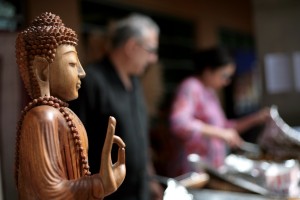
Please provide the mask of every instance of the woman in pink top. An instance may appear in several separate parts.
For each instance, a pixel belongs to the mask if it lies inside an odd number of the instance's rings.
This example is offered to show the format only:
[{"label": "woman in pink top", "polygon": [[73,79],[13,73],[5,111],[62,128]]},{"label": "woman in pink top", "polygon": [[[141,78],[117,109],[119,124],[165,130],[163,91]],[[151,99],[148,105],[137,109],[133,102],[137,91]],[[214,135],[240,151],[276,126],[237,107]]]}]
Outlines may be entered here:
[{"label": "woman in pink top", "polygon": [[187,155],[193,153],[199,154],[207,163],[217,168],[223,165],[223,161],[227,153],[227,147],[237,147],[241,145],[243,141],[238,134],[255,125],[264,123],[268,116],[268,109],[264,109],[258,112],[238,120],[228,120],[225,115],[220,103],[217,92],[230,83],[231,78],[235,71],[235,66],[233,61],[226,49],[219,47],[213,48],[197,52],[194,61],[196,69],[195,75],[187,78],[180,85],[173,103],[170,118],[172,132],[180,141],[182,145],[182,152],[179,154],[173,169],[174,177],[192,170],[187,161]]}]

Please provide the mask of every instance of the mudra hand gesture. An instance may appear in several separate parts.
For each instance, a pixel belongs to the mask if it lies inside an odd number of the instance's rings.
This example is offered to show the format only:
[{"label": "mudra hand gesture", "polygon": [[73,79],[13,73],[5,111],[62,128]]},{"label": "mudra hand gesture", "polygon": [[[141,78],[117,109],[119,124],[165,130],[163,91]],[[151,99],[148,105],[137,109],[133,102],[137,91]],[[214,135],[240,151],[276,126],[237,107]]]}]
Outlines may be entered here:
[{"label": "mudra hand gesture", "polygon": [[[102,178],[103,184],[103,189],[105,193],[109,194],[115,191],[121,184],[124,181],[126,173],[125,160],[125,144],[120,137],[119,137],[115,135],[114,136],[115,132],[116,121],[114,117],[110,117],[109,119],[106,137],[104,145],[102,152],[101,160],[100,173],[100,177]],[[118,153],[118,159],[116,163],[112,164],[111,156],[111,152],[113,143],[117,144],[119,148]]]}]

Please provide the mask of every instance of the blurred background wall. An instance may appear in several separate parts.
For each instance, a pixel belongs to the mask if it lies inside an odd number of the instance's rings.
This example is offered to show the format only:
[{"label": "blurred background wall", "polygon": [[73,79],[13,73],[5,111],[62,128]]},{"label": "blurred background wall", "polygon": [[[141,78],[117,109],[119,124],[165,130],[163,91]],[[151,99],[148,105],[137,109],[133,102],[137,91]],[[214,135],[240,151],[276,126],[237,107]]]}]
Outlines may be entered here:
[{"label": "blurred background wall", "polygon": [[[300,125],[299,117],[300,115],[300,107],[298,102],[300,98],[300,94],[299,90],[296,86],[300,79],[299,73],[297,71],[299,64],[294,63],[293,56],[296,53],[300,51],[300,28],[299,24],[300,16],[300,1],[292,0],[254,0],[253,5],[254,11],[253,15],[254,19],[254,33],[257,46],[257,54],[259,67],[262,73],[262,80],[264,88],[261,100],[262,104],[267,105],[274,104],[278,106],[281,116],[291,125],[297,126]],[[284,82],[291,85],[286,87],[285,91],[274,93],[268,92],[266,82],[265,59],[268,54],[278,55],[283,54],[288,62],[284,66],[287,71],[286,75],[290,82]],[[282,78],[283,79],[285,74],[278,75],[277,80],[279,83]]]},{"label": "blurred background wall", "polygon": [[[202,0],[110,0],[67,0],[63,1],[55,0],[48,1],[32,0],[1,0],[0,5],[0,64],[1,79],[0,92],[0,121],[1,125],[0,140],[1,177],[0,192],[0,199],[2,194],[4,199],[18,199],[13,179],[14,161],[15,129],[20,112],[26,102],[26,96],[20,82],[14,56],[14,44],[16,33],[26,27],[31,20],[42,12],[52,12],[60,16],[65,24],[76,31],[80,39],[78,50],[82,63],[86,64],[99,55],[90,55],[91,46],[89,41],[95,41],[91,36],[101,36],[107,24],[132,12],[139,12],[149,15],[159,24],[161,31],[159,57],[160,55],[159,72],[161,79],[161,90],[157,96],[160,100],[153,118],[155,119],[153,125],[156,135],[167,130],[167,118],[169,106],[177,84],[190,73],[193,67],[190,55],[194,48],[208,47],[217,44],[222,44],[228,47],[233,53],[237,62],[237,74],[232,84],[221,94],[227,115],[231,117],[237,117],[254,111],[262,106],[278,105],[280,113],[289,125],[300,126],[300,107],[296,105],[300,95],[293,85],[289,90],[276,93],[270,93],[266,84],[265,61],[266,55],[276,53],[284,53],[290,58],[294,52],[300,51],[300,28],[299,24],[300,16],[300,2],[296,0],[226,0],[212,0],[208,1]],[[292,85],[296,82],[297,78],[293,77],[294,72],[291,68],[289,73],[293,80]],[[154,88],[145,88],[149,91]]]}]

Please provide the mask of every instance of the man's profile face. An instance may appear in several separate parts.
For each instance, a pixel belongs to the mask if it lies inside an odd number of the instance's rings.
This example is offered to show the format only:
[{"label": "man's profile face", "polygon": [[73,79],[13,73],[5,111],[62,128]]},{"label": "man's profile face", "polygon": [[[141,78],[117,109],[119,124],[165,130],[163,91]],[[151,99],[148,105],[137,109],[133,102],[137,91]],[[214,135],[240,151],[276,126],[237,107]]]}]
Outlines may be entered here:
[{"label": "man's profile face", "polygon": [[136,40],[135,49],[133,53],[132,60],[132,74],[135,75],[141,75],[145,70],[148,65],[156,63],[158,59],[157,50],[158,52],[158,34],[155,30],[151,29],[149,29],[144,37]]},{"label": "man's profile face", "polygon": [[78,58],[77,52],[74,46],[70,45],[60,45],[57,49],[54,61],[50,65],[49,73],[50,93],[51,95],[59,98],[65,101],[75,100],[78,96],[78,90],[81,85],[80,79],[85,77],[85,73]]}]

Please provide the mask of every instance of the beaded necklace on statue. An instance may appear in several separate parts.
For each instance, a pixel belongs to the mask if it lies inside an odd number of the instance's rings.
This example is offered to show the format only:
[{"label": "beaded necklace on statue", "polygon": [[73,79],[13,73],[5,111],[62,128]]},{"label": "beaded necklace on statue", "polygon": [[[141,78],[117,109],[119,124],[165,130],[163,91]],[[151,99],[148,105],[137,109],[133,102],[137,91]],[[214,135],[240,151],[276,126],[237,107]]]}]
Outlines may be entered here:
[{"label": "beaded necklace on statue", "polygon": [[86,176],[90,175],[89,167],[87,157],[84,153],[84,150],[80,139],[79,134],[72,120],[69,116],[69,115],[65,110],[66,107],[68,107],[68,104],[57,98],[52,96],[43,96],[45,97],[40,97],[30,102],[24,109],[21,114],[21,118],[18,124],[17,133],[16,144],[16,148],[15,169],[15,179],[18,187],[18,183],[19,161],[19,147],[21,136],[21,129],[23,120],[27,112],[33,108],[42,105],[46,105],[51,106],[59,110],[64,117],[71,132],[75,146],[79,152],[80,159],[82,164],[82,173],[85,177]]}]

